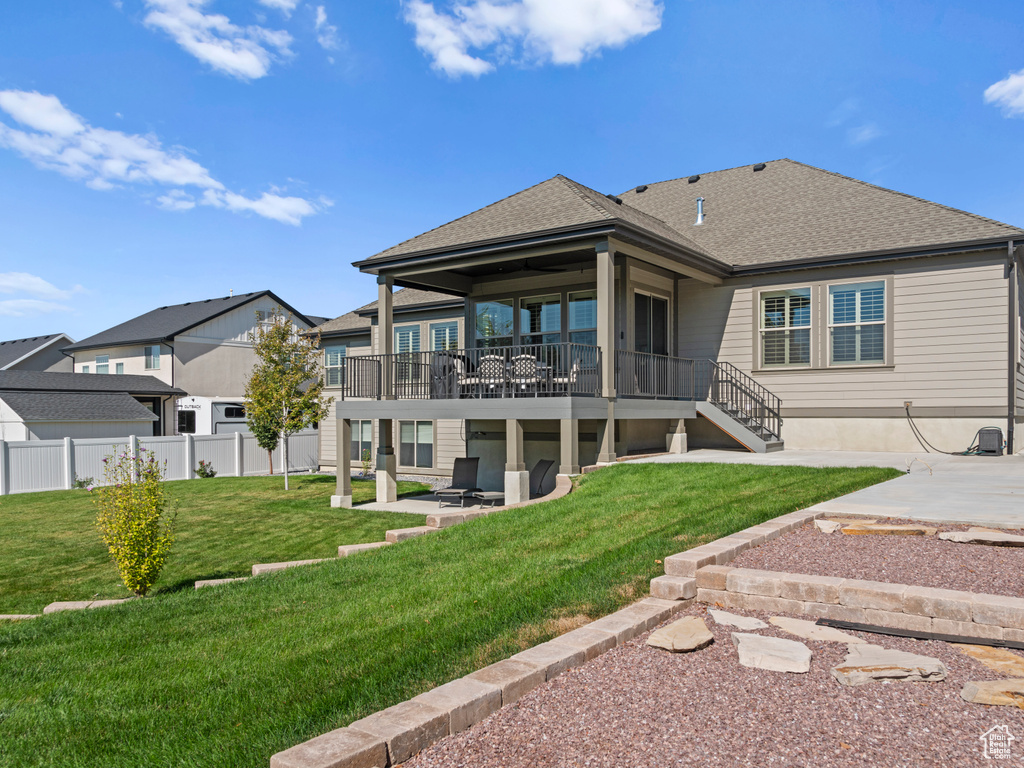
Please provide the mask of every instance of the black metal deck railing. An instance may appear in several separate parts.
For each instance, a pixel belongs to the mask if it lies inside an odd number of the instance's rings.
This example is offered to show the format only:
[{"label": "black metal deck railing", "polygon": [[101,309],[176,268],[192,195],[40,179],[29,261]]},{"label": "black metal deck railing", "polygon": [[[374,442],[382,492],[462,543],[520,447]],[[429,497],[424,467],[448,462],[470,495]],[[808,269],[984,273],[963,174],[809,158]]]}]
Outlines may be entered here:
[{"label": "black metal deck railing", "polygon": [[596,396],[601,393],[600,352],[599,347],[570,343],[558,343],[374,355],[346,358],[338,372],[333,375],[332,385],[340,387],[340,399],[362,398],[435,400],[439,399],[566,396]]}]

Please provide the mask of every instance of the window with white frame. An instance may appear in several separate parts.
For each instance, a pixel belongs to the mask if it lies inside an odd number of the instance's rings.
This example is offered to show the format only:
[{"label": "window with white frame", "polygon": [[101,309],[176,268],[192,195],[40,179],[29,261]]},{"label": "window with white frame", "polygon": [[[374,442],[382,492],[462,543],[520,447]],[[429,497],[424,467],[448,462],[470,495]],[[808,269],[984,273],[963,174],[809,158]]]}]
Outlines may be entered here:
[{"label": "window with white frame", "polygon": [[96,355],[95,359],[96,373],[99,374],[109,374],[109,355]]},{"label": "window with white frame", "polygon": [[83,365],[82,368],[82,373],[88,374],[90,371],[90,366],[88,365]]},{"label": "window with white frame", "polygon": [[449,322],[435,323],[430,325],[430,336],[431,350],[436,351],[453,350],[458,348],[459,343],[458,336],[458,323],[454,321]]},{"label": "window with white frame", "polygon": [[415,325],[395,327],[395,341],[394,350],[398,357],[396,363],[396,378],[399,383],[421,381],[421,372],[417,353],[420,351],[420,325]]},{"label": "window with white frame", "polygon": [[360,462],[367,461],[372,461],[373,431],[373,426],[374,422],[371,420],[351,420],[351,456],[353,460]]},{"label": "window with white frame", "polygon": [[830,365],[885,364],[885,281],[872,282],[831,285],[828,292],[828,309]]},{"label": "window with white frame", "polygon": [[344,382],[345,361],[347,353],[347,345],[333,345],[324,348],[325,360],[325,380],[327,386],[342,386]]},{"label": "window with white frame", "polygon": [[160,369],[160,346],[158,345],[144,347],[144,354],[145,368],[148,370]]},{"label": "window with white frame", "polygon": [[569,324],[569,341],[574,343],[595,346],[597,342],[597,296],[596,291],[584,291],[580,292],[570,292],[568,296]]},{"label": "window with white frame", "polygon": [[120,375],[124,374],[124,362],[117,362],[115,365],[115,374]]},{"label": "window with white frame", "polygon": [[429,421],[399,421],[399,464],[403,466],[429,468],[433,466],[433,423]]},{"label": "window with white frame", "polygon": [[811,365],[811,289],[807,287],[764,292],[760,296],[761,365],[766,368],[776,367],[807,366]]}]

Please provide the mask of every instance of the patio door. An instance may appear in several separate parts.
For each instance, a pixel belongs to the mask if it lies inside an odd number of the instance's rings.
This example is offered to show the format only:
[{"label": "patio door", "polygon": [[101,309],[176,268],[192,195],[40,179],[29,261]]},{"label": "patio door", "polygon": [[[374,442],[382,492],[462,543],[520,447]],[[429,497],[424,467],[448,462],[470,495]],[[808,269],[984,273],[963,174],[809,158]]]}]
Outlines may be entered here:
[{"label": "patio door", "polygon": [[668,341],[669,303],[666,299],[638,292],[634,294],[634,351],[662,355],[668,355]]}]

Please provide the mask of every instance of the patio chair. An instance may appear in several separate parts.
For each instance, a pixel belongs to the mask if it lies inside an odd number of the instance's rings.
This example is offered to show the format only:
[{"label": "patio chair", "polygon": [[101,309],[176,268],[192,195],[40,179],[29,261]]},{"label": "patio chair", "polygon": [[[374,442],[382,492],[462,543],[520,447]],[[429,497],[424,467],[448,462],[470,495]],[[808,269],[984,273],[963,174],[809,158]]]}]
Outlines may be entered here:
[{"label": "patio chair", "polygon": [[523,390],[539,385],[542,380],[540,373],[538,360],[535,356],[527,354],[516,355],[512,360],[509,373],[510,381],[514,387]]},{"label": "patio chair", "polygon": [[462,365],[459,366],[459,383],[464,393],[479,396],[485,393],[490,394],[503,394],[506,381],[507,372],[504,358],[499,355],[484,355],[480,360],[475,373],[470,374],[465,371]]},{"label": "patio chair", "polygon": [[569,391],[577,381],[582,367],[579,358],[575,358],[567,374],[563,375],[554,375],[551,380],[554,387],[561,391]]},{"label": "patio chair", "polygon": [[439,503],[439,509],[446,500],[451,504],[453,499],[458,499],[462,508],[465,504],[465,498],[473,493],[481,490],[477,485],[478,468],[480,460],[477,456],[473,458],[456,458],[453,467],[452,486],[435,492]]}]

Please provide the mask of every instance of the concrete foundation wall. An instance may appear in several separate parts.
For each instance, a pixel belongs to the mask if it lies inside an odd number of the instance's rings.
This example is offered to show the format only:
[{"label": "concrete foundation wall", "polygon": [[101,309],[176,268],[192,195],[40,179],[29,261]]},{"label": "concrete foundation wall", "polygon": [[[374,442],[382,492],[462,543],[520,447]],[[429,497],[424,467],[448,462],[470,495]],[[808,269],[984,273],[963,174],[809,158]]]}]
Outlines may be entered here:
[{"label": "concrete foundation wall", "polygon": [[[788,418],[784,420],[783,437],[787,449],[867,451],[924,452],[929,451],[915,436],[906,417],[900,418]],[[966,450],[972,443],[979,428],[990,426],[997,427],[1006,432],[1006,419],[974,418],[915,418],[914,421],[925,439],[941,451],[958,452]]]}]

